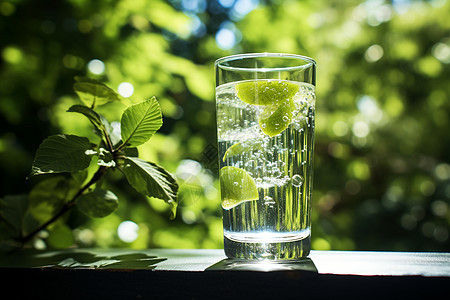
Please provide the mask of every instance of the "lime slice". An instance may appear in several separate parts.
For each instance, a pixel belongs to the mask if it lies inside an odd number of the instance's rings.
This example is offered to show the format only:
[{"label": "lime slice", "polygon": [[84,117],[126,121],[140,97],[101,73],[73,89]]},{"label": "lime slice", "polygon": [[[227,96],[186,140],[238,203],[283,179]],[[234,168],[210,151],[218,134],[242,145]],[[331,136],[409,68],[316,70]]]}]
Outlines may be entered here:
[{"label": "lime slice", "polygon": [[264,149],[263,144],[264,140],[262,139],[254,139],[252,140],[242,141],[235,144],[228,148],[223,157],[223,161],[227,160],[226,159],[226,158],[238,155],[241,155],[247,152],[254,150],[260,150]]},{"label": "lime slice", "polygon": [[244,102],[248,104],[263,106],[260,114],[258,118],[260,127],[265,134],[271,137],[279,134],[287,128],[291,122],[293,112],[295,108],[293,97],[299,90],[299,86],[289,81],[277,80],[268,81],[258,80],[248,81],[236,84],[236,92],[238,97]]},{"label": "lime slice", "polygon": [[264,107],[259,117],[259,124],[263,132],[267,135],[271,137],[279,134],[287,128],[291,122],[293,112],[295,108],[294,102],[292,99],[288,99],[288,100],[282,103],[277,107],[272,106],[268,106]]},{"label": "lime slice", "polygon": [[220,171],[220,177],[219,175],[220,182],[222,201],[222,207],[227,210],[232,208],[243,202],[255,200],[259,199],[258,191],[257,190],[256,185],[253,179],[245,170],[236,167],[228,166],[224,166]]},{"label": "lime slice", "polygon": [[293,83],[287,81],[277,80],[268,81],[258,80],[250,81],[243,82],[236,84],[236,93],[239,98],[244,102],[248,104],[257,105],[265,105],[280,104],[295,95],[299,90],[299,86]]}]

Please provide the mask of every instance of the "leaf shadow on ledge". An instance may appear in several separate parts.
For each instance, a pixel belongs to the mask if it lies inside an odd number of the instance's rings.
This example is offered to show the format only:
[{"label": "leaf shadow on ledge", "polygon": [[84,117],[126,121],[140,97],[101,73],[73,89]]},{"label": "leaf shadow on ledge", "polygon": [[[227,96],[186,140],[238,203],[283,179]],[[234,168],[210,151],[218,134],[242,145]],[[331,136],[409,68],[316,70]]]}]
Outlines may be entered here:
[{"label": "leaf shadow on ledge", "polygon": [[101,251],[94,251],[82,249],[74,251],[70,250],[54,251],[23,251],[0,255],[0,267],[12,267],[41,268],[63,268],[73,269],[77,268],[90,269],[140,269],[151,270],[155,268],[158,263],[167,260],[165,258],[149,255],[143,252],[139,252],[127,253],[126,251],[114,253],[101,253]]}]

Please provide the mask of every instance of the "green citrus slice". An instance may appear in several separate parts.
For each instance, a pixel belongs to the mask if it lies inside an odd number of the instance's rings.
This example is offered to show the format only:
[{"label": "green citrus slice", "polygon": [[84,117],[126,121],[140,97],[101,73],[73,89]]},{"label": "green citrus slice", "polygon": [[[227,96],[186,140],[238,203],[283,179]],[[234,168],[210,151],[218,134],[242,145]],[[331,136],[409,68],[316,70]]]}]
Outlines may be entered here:
[{"label": "green citrus slice", "polygon": [[224,166],[220,171],[220,177],[219,175],[222,200],[222,207],[227,210],[232,208],[243,202],[255,200],[259,199],[258,191],[257,190],[256,185],[253,179],[245,170],[236,167],[228,166]]},{"label": "green citrus slice", "polygon": [[294,101],[292,99],[288,99],[277,107],[272,106],[268,106],[264,107],[258,118],[261,129],[265,134],[271,137],[279,134],[287,128],[291,122],[293,112],[295,109]]},{"label": "green citrus slice", "polygon": [[251,140],[248,140],[239,142],[235,144],[228,148],[223,157],[223,161],[230,157],[243,154],[254,150],[262,150],[264,147],[264,140],[262,139],[255,139]]},{"label": "green citrus slice", "polygon": [[299,86],[296,84],[288,81],[278,80],[256,80],[252,81],[241,82],[236,85],[236,92],[238,97],[247,104],[263,106],[258,119],[260,127],[265,134],[272,137],[281,133],[288,127],[291,122],[293,112],[295,108],[293,97],[299,90]]},{"label": "green citrus slice", "polygon": [[239,98],[244,102],[248,104],[257,105],[265,105],[280,104],[295,95],[299,90],[299,86],[293,83],[287,81],[277,80],[273,80],[269,81],[265,80],[256,80],[252,81],[241,82],[236,85],[236,93]]}]

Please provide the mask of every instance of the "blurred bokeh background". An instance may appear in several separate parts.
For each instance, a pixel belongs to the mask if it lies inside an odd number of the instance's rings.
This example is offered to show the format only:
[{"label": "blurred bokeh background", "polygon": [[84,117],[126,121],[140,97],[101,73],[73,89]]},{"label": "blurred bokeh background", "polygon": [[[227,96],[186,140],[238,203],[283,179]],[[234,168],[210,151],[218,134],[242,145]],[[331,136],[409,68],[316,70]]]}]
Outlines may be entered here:
[{"label": "blurred bokeh background", "polygon": [[[156,96],[162,108],[165,124],[150,141],[139,149],[142,158],[158,163],[177,176],[180,186],[180,202],[176,219],[170,221],[168,208],[162,201],[143,198],[128,185],[120,174],[110,174],[104,181],[120,198],[120,207],[114,214],[102,219],[89,219],[74,209],[66,221],[72,231],[75,245],[80,247],[183,248],[222,248],[222,227],[217,164],[213,64],[217,58],[231,54],[250,52],[286,52],[310,56],[317,61],[316,143],[312,225],[312,249],[356,250],[449,251],[450,197],[450,0],[408,0],[285,0],[52,0],[42,1],[20,0],[0,0],[0,197],[28,193],[35,182],[26,180],[36,150],[43,139],[52,134],[63,133],[94,136],[88,121],[65,110],[79,101],[72,89],[74,77],[80,75],[100,80],[119,92],[129,104]],[[118,120],[126,105],[114,104],[104,108],[103,114],[111,121]]]}]

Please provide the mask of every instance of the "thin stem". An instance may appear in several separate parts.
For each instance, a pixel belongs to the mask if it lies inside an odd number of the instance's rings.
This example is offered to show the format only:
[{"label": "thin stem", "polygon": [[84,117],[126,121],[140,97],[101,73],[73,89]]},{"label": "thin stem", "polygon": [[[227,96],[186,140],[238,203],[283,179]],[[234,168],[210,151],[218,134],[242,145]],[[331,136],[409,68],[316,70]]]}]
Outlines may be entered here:
[{"label": "thin stem", "polygon": [[71,200],[64,204],[60,211],[47,221],[41,225],[33,231],[20,239],[20,241],[23,245],[29,240],[33,237],[39,232],[44,229],[49,225],[54,222],[63,215],[69,210],[76,204],[76,199],[85,191],[91,186],[99,180],[106,172],[110,168],[105,166],[101,166],[93,176],[90,181],[80,188],[80,190],[73,196]]},{"label": "thin stem", "polygon": [[112,154],[115,151],[113,145],[109,136],[107,132],[106,131],[105,129],[104,133],[106,140],[107,147],[110,149],[108,149]]}]

